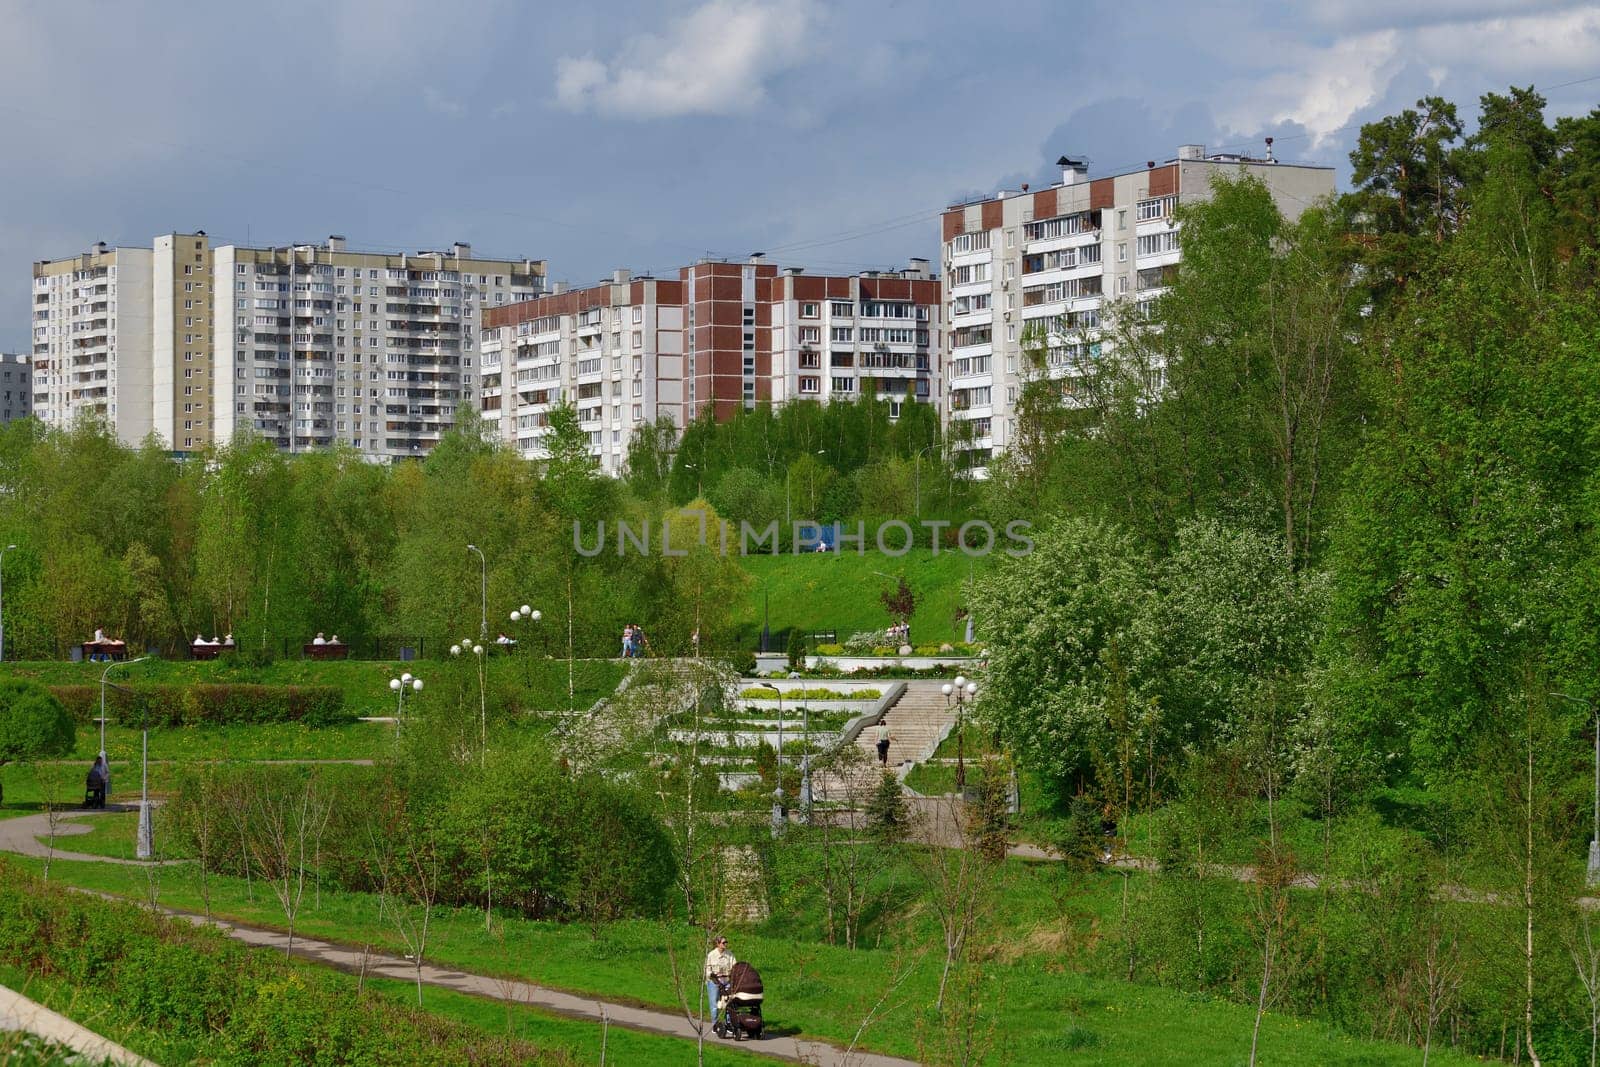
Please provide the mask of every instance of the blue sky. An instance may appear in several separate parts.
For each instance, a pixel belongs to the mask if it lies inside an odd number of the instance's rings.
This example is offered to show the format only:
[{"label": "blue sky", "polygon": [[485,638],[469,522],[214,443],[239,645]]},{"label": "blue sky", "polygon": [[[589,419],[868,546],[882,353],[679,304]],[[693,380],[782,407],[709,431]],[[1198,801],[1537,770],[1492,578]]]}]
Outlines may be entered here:
[{"label": "blue sky", "polygon": [[[1473,115],[1480,92],[1531,83],[1543,87],[1600,76],[1600,12],[1594,5],[1456,0],[1326,2],[1296,10],[1279,3],[915,3],[908,0],[694,0],[563,5],[486,0],[283,0],[271,5],[0,1],[0,251],[0,349],[26,349],[29,263],[74,253],[96,240],[144,245],[160,231],[204,229],[222,242],[287,243],[343,233],[354,247],[409,251],[468,240],[479,253],[548,258],[553,278],[588,284],[617,266],[662,272],[705,254],[740,257],[757,250],[820,272],[892,266],[937,252],[937,212],[954,198],[1049,179],[1059,154],[1088,155],[1097,174],[1169,157],[1181,142],[1252,149],[1273,133],[1280,157],[1338,164],[1342,184],[1356,127],[1437,91]],[[1600,79],[1548,91],[1552,114],[1584,113],[1600,99]]]}]

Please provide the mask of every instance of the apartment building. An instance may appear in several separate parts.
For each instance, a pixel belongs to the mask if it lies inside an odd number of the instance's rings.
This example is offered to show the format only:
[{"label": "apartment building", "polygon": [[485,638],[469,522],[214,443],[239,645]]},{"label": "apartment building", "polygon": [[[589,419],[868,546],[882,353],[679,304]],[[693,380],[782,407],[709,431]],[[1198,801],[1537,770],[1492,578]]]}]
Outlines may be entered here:
[{"label": "apartment building", "polygon": [[79,256],[33,264],[32,311],[33,414],[52,426],[67,427],[83,416],[104,419],[123,442],[138,443],[153,429],[152,382],[152,248],[110,247],[101,242]]},{"label": "apartment building", "polygon": [[1173,215],[1180,204],[1209,199],[1215,178],[1248,174],[1264,181],[1285,217],[1296,218],[1308,205],[1334,192],[1333,168],[1276,162],[1269,141],[1266,158],[1207,153],[1202,145],[1181,145],[1175,158],[1131,172],[1089,180],[1084,163],[1062,157],[1062,180],[1045,190],[1002,191],[991,197],[950,207],[941,216],[947,363],[943,410],[945,424],[963,463],[981,478],[991,458],[1011,445],[1016,431],[1016,408],[1022,386],[1032,372],[1023,357],[1023,343],[1045,346],[1045,373],[1062,380],[1063,396],[1070,397],[1069,367],[1099,350],[1105,317],[1124,309],[1134,314],[1165,290],[1181,257],[1181,233]]},{"label": "apartment building", "polygon": [[25,353],[0,353],[0,424],[8,424],[19,419],[28,418],[32,412],[31,404],[32,388],[32,357]]},{"label": "apartment building", "polygon": [[467,244],[409,255],[350,250],[341,236],[316,244],[261,248],[215,243],[201,231],[160,235],[149,249],[96,247],[83,256],[34,264],[34,401],[41,419],[66,426],[82,411],[108,419],[122,441],[136,444],[153,431],[176,452],[197,451],[249,428],[292,453],[346,442],[374,461],[422,455],[453,425],[458,405],[475,405],[483,311],[543,293],[544,261],[476,258]]},{"label": "apartment building", "polygon": [[337,234],[321,244],[274,248],[220,247],[214,252],[214,275],[219,288],[213,330],[218,395],[211,425],[218,441],[248,427],[291,453],[345,442],[375,461],[425,455],[454,424],[458,406],[477,404],[484,312],[538,296],[544,289],[544,261],[475,258],[468,244],[408,255],[353,251]]},{"label": "apartment building", "polygon": [[879,396],[887,398],[894,418],[906,402],[930,402],[938,395],[940,290],[925,261],[914,261],[908,270],[847,276],[810,276],[797,267],[781,270],[757,254],[744,263],[707,260],[679,269],[677,278],[634,278],[625,270],[596,286],[557,293],[487,313],[481,410],[505,440],[527,457],[543,456],[550,409],[564,401],[573,404],[601,468],[614,475],[622,472],[633,432],[664,415],[680,428],[706,411],[721,419],[758,402]]},{"label": "apartment building", "polygon": [[544,456],[550,411],[565,401],[573,405],[602,469],[614,474],[622,469],[632,432],[664,415],[680,426],[684,423],[685,381],[683,283],[675,279],[631,278],[629,271],[617,270],[610,281],[570,292],[559,285],[548,295],[486,312],[482,363],[481,414],[505,442],[527,457]]}]

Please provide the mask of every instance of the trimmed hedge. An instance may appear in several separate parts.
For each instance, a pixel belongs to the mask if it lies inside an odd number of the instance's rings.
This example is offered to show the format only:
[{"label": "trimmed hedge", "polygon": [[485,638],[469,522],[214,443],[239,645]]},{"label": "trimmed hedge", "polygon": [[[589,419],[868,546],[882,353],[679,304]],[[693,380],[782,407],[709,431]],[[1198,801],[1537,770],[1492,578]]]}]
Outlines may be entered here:
[{"label": "trimmed hedge", "polygon": [[166,1053],[178,1058],[224,1064],[400,1065],[404,1064],[569,1065],[572,1057],[519,1040],[490,1036],[380,997],[353,998],[347,985],[311,968],[290,963],[277,953],[247,949],[217,931],[162,917],[137,907],[58,889],[0,859],[0,962],[71,984],[95,1008],[169,1046]]},{"label": "trimmed hedge", "polygon": [[[353,719],[345,710],[344,690],[329,686],[275,686],[240,684],[200,684],[192,685],[150,685],[106,691],[107,717],[133,727],[145,722],[152,726],[258,724],[300,722],[313,726],[329,725]],[[96,685],[52,686],[49,690],[62,702],[77,723],[89,723],[99,715],[100,690]]]}]

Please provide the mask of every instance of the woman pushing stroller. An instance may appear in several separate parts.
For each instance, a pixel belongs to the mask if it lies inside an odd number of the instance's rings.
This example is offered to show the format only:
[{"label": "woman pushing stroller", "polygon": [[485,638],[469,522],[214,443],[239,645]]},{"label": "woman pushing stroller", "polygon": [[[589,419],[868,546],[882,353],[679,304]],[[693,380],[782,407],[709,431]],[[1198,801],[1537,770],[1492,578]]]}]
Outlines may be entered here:
[{"label": "woman pushing stroller", "polygon": [[705,971],[708,999],[713,1006],[712,1029],[718,1036],[740,1040],[746,1036],[761,1038],[764,1026],[762,1011],[764,991],[758,972],[746,962],[737,961],[728,950],[726,937],[718,935],[707,955]]}]

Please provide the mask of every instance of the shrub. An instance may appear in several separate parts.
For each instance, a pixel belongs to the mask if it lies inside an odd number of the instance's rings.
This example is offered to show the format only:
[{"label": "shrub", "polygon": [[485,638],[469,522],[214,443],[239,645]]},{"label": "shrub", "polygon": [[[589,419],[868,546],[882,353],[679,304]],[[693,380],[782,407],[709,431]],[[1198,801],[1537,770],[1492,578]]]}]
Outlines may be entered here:
[{"label": "shrub", "polygon": [[309,1064],[568,1064],[571,1058],[524,1042],[481,1035],[467,1027],[401,1007],[381,997],[352,998],[345,980],[295,965],[276,954],[250,951],[219,932],[156,916],[130,905],[62,891],[0,860],[0,962],[41,974],[61,974],[95,999],[112,1021],[139,1026],[170,1041],[193,1041],[194,1058],[205,1062],[298,1065]]},{"label": "shrub", "polygon": [[[881,692],[876,689],[861,689],[847,692],[825,688],[798,688],[783,691],[783,699],[787,702],[795,702],[811,700],[875,700],[881,697]],[[773,700],[773,690],[761,687],[753,687],[742,690],[741,698],[751,700]]]},{"label": "shrub", "polygon": [[789,668],[793,671],[805,670],[807,650],[805,638],[798,628],[792,628],[789,633],[786,650]]},{"label": "shrub", "polygon": [[76,739],[73,721],[61,701],[43,687],[33,682],[12,679],[0,682],[0,764],[66,755],[74,747]]},{"label": "shrub", "polygon": [[[195,685],[147,685],[106,692],[107,716],[125,724],[147,723],[153,726],[255,724],[299,722],[312,726],[330,725],[352,719],[344,707],[344,691],[334,686],[277,686],[238,684],[203,684]],[[100,690],[95,686],[58,686],[50,688],[77,723],[88,723],[99,715]]]},{"label": "shrub", "polygon": [[842,650],[845,654],[854,656],[871,655],[875,653],[875,649],[886,645],[888,641],[887,631],[871,631],[852,634],[842,645]]}]

